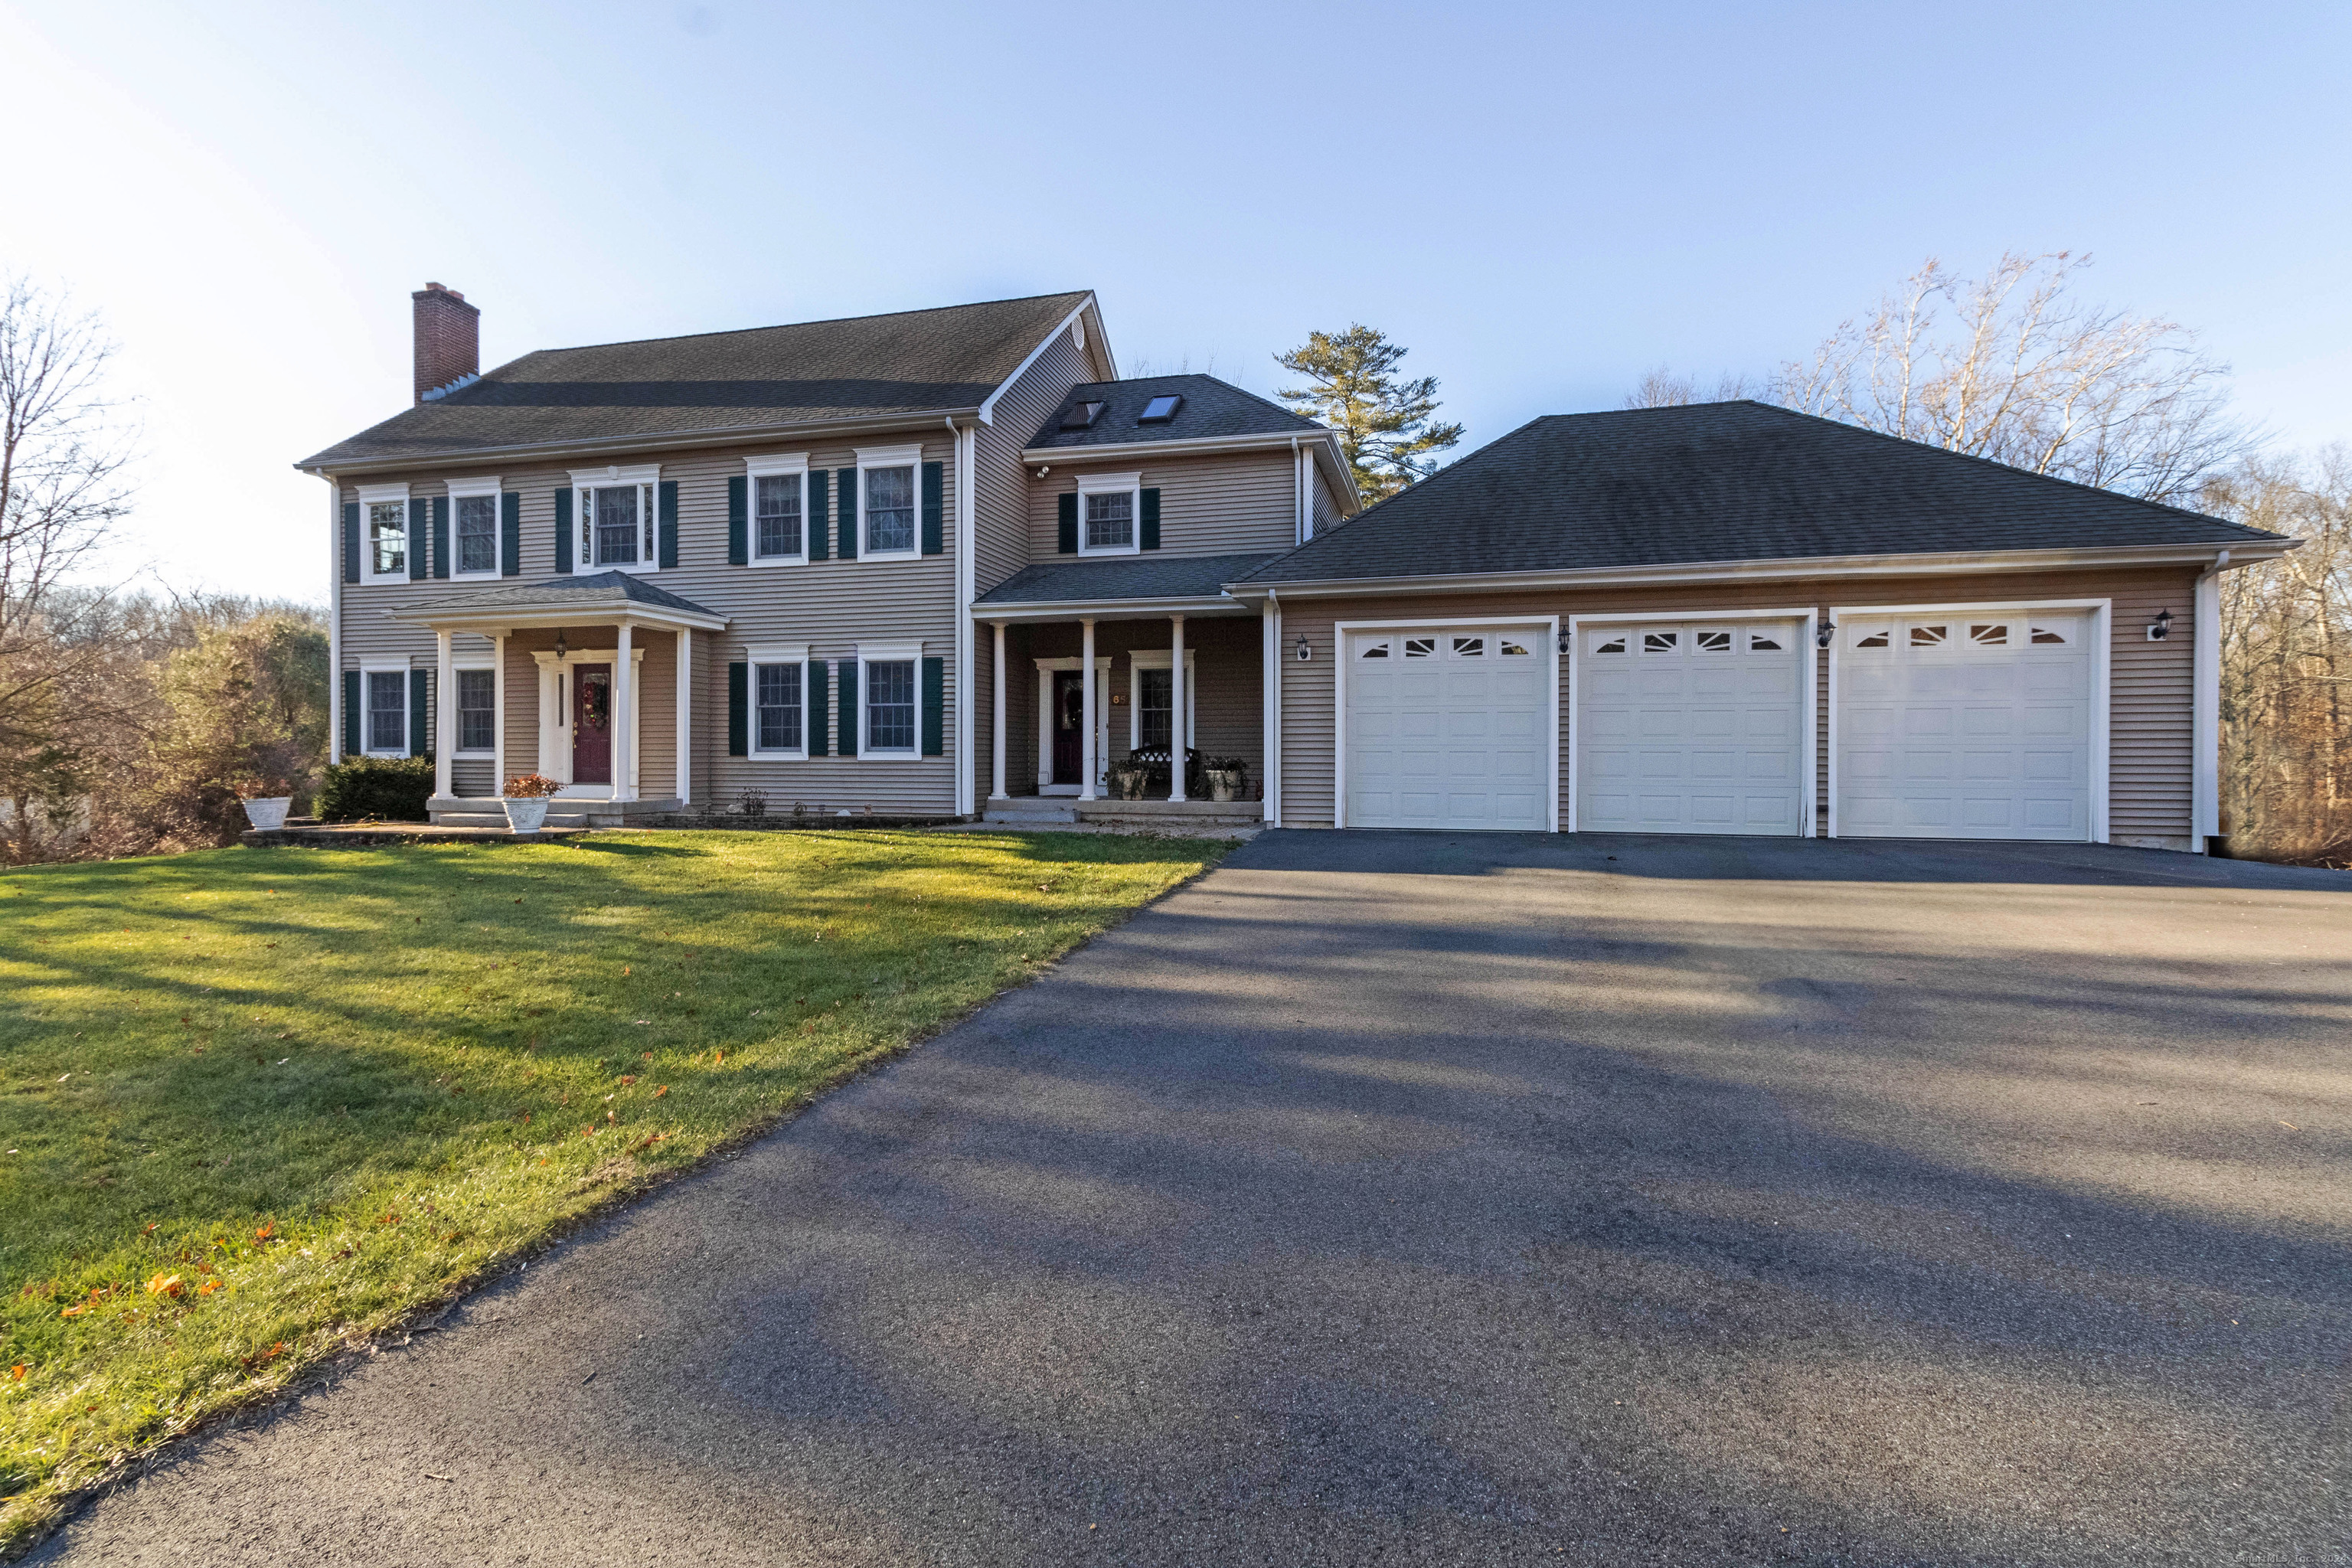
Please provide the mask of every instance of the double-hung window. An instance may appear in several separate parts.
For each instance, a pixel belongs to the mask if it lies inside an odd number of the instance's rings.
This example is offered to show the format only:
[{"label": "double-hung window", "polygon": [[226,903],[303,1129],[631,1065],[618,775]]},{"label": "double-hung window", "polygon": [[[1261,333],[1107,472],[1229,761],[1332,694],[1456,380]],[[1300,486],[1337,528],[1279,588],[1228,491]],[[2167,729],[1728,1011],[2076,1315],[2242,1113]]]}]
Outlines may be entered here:
[{"label": "double-hung window", "polygon": [[573,472],[577,571],[618,570],[644,573],[654,569],[657,561],[657,464]]},{"label": "double-hung window", "polygon": [[861,523],[860,552],[867,559],[914,558],[919,552],[917,506],[917,476],[921,456],[919,445],[887,448],[859,448],[856,452],[859,473],[858,503]]},{"label": "double-hung window", "polygon": [[[1130,746],[1135,749],[1165,749],[1172,743],[1172,653],[1168,650],[1137,650],[1130,654]],[[1197,735],[1193,721],[1197,709],[1194,653],[1187,650],[1184,686],[1187,713],[1186,736]],[[1379,645],[1381,657],[1389,657],[1385,638]]]},{"label": "double-hung window", "polygon": [[1120,554],[1139,552],[1139,474],[1082,475],[1078,481],[1079,525],[1079,554]]},{"label": "double-hung window", "polygon": [[410,554],[408,485],[401,484],[362,487],[359,492],[362,532],[362,580],[368,582],[408,581]]},{"label": "double-hung window", "polygon": [[496,748],[496,678],[494,670],[487,668],[456,668],[457,731],[457,750],[461,752],[490,753]]},{"label": "double-hung window", "polygon": [[751,458],[746,461],[749,489],[749,560],[755,566],[805,563],[809,530],[824,526],[824,520],[808,516],[806,454]]},{"label": "double-hung window", "polygon": [[807,723],[807,650],[805,645],[755,647],[750,649],[751,752],[755,757],[798,758],[806,756]]},{"label": "double-hung window", "polygon": [[409,754],[408,730],[410,673],[405,668],[372,669],[364,671],[365,726],[365,751],[372,755],[404,756]]},{"label": "double-hung window", "polygon": [[859,644],[861,724],[860,755],[875,759],[919,758],[922,728],[919,672],[920,643]]},{"label": "double-hung window", "polygon": [[448,482],[453,578],[490,577],[499,574],[499,480],[495,477]]}]

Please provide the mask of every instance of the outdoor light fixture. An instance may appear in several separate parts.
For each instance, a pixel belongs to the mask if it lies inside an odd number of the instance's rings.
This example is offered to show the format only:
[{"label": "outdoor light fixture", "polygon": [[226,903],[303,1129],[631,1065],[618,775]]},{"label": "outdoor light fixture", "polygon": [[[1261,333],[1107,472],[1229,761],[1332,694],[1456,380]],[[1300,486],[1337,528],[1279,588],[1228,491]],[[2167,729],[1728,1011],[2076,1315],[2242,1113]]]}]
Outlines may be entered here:
[{"label": "outdoor light fixture", "polygon": [[1831,647],[1835,634],[1838,628],[1832,621],[1824,620],[1816,630],[1816,645],[1818,648],[1826,650]]},{"label": "outdoor light fixture", "polygon": [[555,639],[554,651],[557,659],[560,663],[565,658],[567,651],[567,646],[562,629],[559,629]]},{"label": "outdoor light fixture", "polygon": [[2168,639],[2172,616],[2168,608],[2159,611],[2147,629],[2147,641],[2159,641]]},{"label": "outdoor light fixture", "polygon": [[1556,641],[1556,653],[1561,657],[1566,658],[1570,653],[1570,634],[1564,629],[1558,634]]},{"label": "outdoor light fixture", "polygon": [[1312,648],[1307,637],[1302,634],[1297,639],[1295,646],[1295,658],[1299,662],[1310,662],[1312,658]]}]

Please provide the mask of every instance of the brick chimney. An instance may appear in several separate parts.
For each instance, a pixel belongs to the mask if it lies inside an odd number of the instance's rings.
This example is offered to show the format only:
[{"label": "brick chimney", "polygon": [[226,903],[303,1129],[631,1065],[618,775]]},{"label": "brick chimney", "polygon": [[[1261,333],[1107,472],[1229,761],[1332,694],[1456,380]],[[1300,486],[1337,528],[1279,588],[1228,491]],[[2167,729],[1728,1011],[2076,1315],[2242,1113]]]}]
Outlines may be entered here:
[{"label": "brick chimney", "polygon": [[467,303],[462,294],[437,282],[428,282],[424,289],[413,293],[415,402],[422,404],[427,393],[463,377],[479,374],[478,307]]}]

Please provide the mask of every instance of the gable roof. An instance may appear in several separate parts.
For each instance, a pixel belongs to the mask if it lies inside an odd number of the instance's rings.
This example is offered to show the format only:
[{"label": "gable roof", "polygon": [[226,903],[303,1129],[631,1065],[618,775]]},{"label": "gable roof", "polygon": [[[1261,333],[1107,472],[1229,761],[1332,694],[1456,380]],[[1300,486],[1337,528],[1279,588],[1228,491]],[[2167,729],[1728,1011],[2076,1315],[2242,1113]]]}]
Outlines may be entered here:
[{"label": "gable roof", "polygon": [[[1204,374],[1180,374],[1080,384],[1056,407],[1024,451],[1042,451],[1257,435],[1323,434],[1326,427],[1222,380]],[[1171,395],[1183,398],[1172,421],[1140,425],[1139,418],[1152,397]],[[1076,405],[1096,402],[1106,405],[1086,429],[1063,430],[1059,423]]]},{"label": "gable roof", "polygon": [[2283,542],[2280,535],[1752,401],[1539,417],[1239,580],[1254,586],[1365,578],[1555,572],[1911,553],[2092,549],[2171,544],[2219,548]]},{"label": "gable roof", "polygon": [[750,432],[787,425],[971,410],[989,397],[1062,321],[1093,298],[1078,291],[937,309],[531,353],[436,401],[421,404],[303,460],[299,468],[332,468],[345,464],[706,433]]}]

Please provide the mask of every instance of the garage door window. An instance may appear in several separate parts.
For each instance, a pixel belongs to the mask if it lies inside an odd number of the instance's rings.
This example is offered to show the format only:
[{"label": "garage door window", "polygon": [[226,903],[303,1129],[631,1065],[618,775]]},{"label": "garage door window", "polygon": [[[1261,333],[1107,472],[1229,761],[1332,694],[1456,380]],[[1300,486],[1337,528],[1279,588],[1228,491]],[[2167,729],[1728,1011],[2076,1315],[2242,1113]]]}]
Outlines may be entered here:
[{"label": "garage door window", "polygon": [[1522,642],[1509,638],[1499,638],[1497,650],[1500,657],[1532,657],[1530,647]]},{"label": "garage door window", "polygon": [[1391,658],[1391,649],[1388,638],[1367,640],[1360,645],[1358,657],[1361,659],[1385,659]]},{"label": "garage door window", "polygon": [[1732,651],[1732,633],[1727,630],[1701,630],[1696,634],[1696,646],[1700,653],[1728,653]]},{"label": "garage door window", "polygon": [[1423,658],[1435,657],[1437,643],[1435,637],[1409,637],[1404,640],[1404,657],[1408,658]]},{"label": "garage door window", "polygon": [[1623,655],[1627,650],[1626,636],[1622,633],[1601,633],[1594,634],[1591,651],[1597,655]]},{"label": "garage door window", "polygon": [[1750,632],[1748,637],[1748,647],[1750,652],[1776,652],[1784,650],[1784,644],[1777,635],[1756,632]]},{"label": "garage door window", "polygon": [[2030,641],[2035,645],[2065,645],[2072,640],[2068,631],[2063,626],[2033,626]]},{"label": "garage door window", "polygon": [[1855,650],[1883,650],[1889,648],[1891,629],[1885,626],[1858,630],[1853,644]]}]

